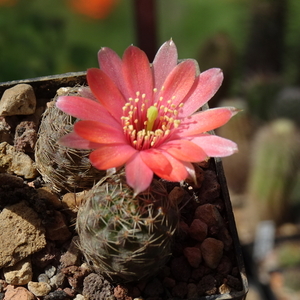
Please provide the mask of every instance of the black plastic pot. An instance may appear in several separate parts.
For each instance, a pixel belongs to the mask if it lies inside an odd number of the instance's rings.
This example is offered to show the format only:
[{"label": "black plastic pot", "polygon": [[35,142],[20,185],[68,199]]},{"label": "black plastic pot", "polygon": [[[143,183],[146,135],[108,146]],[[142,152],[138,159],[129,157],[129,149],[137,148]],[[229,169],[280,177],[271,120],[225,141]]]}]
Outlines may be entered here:
[{"label": "black plastic pot", "polygon": [[[246,295],[248,290],[248,284],[242,254],[231,204],[224,172],[221,159],[213,159],[213,167],[217,175],[218,180],[221,187],[221,196],[225,209],[226,218],[226,223],[232,239],[233,241],[233,249],[236,262],[234,264],[238,269],[242,287],[241,291],[200,297],[196,298],[199,300],[214,300],[229,299],[242,300],[246,299]],[[19,80],[1,83],[0,84],[0,98],[5,90],[17,84],[26,83],[32,86],[36,94],[36,98],[44,103],[37,103],[40,105],[44,105],[46,101],[48,101],[55,96],[57,90],[61,87],[69,87],[86,84],[86,72],[80,72],[76,73],[69,73],[58,75],[41,77],[30,79]]]}]

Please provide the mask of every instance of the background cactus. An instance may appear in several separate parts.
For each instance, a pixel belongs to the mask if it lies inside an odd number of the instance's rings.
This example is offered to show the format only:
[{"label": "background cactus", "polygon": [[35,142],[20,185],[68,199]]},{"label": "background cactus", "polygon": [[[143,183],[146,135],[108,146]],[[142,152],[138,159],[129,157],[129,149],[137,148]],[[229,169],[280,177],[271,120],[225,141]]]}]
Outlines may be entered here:
[{"label": "background cactus", "polygon": [[92,167],[88,157],[91,150],[81,150],[68,148],[60,145],[56,142],[64,135],[72,131],[74,123],[76,119],[64,113],[55,106],[55,100],[57,96],[77,94],[78,88],[61,88],[53,101],[48,103],[48,105],[43,115],[39,129],[35,152],[35,159],[37,168],[46,183],[49,183],[50,187],[56,192],[67,191],[73,192],[80,189],[91,188],[95,182],[105,175],[105,171],[98,170]]},{"label": "background cactus", "polygon": [[88,262],[95,270],[122,281],[135,281],[155,274],[166,262],[170,255],[172,240],[178,221],[178,211],[176,207],[171,207],[167,200],[168,195],[166,190],[161,182],[154,180],[148,190],[134,198],[132,189],[127,186],[124,174],[117,174],[106,178],[97,183],[88,193],[85,198],[86,202],[79,210],[77,218],[77,229],[80,239],[80,246]]},{"label": "background cactus", "polygon": [[296,175],[299,170],[299,134],[295,125],[292,121],[285,119],[277,119],[259,130],[253,142],[252,158],[250,163],[251,167],[249,175],[248,188],[248,196],[251,204],[256,212],[252,214],[261,220],[271,219],[278,223],[282,222],[284,217],[288,217],[287,213],[291,203],[291,194],[297,181]]}]

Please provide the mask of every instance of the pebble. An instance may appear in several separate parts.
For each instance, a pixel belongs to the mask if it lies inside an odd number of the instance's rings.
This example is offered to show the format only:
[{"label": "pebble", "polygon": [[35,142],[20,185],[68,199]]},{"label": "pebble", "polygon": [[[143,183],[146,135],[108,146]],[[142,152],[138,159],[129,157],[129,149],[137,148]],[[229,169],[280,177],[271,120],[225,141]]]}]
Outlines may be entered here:
[{"label": "pebble", "polygon": [[35,178],[38,174],[37,169],[36,171],[35,165],[32,159],[25,153],[16,151],[15,147],[10,145],[6,142],[2,142],[0,145],[0,169],[3,172],[11,173],[16,175],[21,176],[27,179],[31,179]]},{"label": "pebble", "polygon": [[201,251],[199,248],[195,247],[185,247],[183,251],[184,255],[187,259],[192,268],[198,268],[202,260]]},{"label": "pebble", "polygon": [[31,261],[29,258],[25,258],[24,260],[17,262],[14,266],[3,268],[4,277],[7,283],[13,285],[26,285],[30,280],[31,282],[33,274],[32,269]]},{"label": "pebble", "polygon": [[206,238],[208,229],[207,224],[198,219],[194,219],[189,228],[189,233],[190,237],[196,240],[201,242]]},{"label": "pebble", "polygon": [[71,236],[71,233],[63,215],[60,211],[54,211],[53,219],[51,223],[46,228],[46,236],[49,240],[56,241],[64,241],[68,240]]},{"label": "pebble", "polygon": [[0,222],[1,226],[0,237],[0,268],[14,265],[19,261],[44,248],[46,244],[45,233],[44,235],[45,230],[41,225],[41,221],[35,211],[28,207],[24,201],[4,208],[0,214]]},{"label": "pebble", "polygon": [[47,300],[63,300],[70,299],[66,296],[68,295],[62,290],[57,290],[52,292],[51,292],[42,299]]},{"label": "pebble", "polygon": [[17,126],[15,130],[14,145],[16,150],[21,152],[32,153],[34,152],[34,149],[37,138],[37,133],[36,124],[32,121],[21,121]]},{"label": "pebble", "polygon": [[61,272],[60,272],[59,273],[50,278],[50,286],[54,288],[62,288],[65,284],[67,281],[66,275]]},{"label": "pebble", "polygon": [[75,300],[86,300],[86,299],[83,295],[79,294],[78,293],[74,299]]},{"label": "pebble", "polygon": [[163,281],[163,285],[167,288],[172,288],[176,285],[176,281],[172,278],[168,277],[165,277]]},{"label": "pebble", "polygon": [[211,204],[205,204],[198,207],[197,208],[194,216],[195,218],[200,220],[207,224],[209,227],[212,226],[217,226],[220,228],[224,226],[224,221],[219,211],[215,205]]},{"label": "pebble", "polygon": [[210,202],[215,199],[219,197],[220,197],[220,185],[218,181],[216,173],[212,170],[206,170],[204,176],[204,180],[203,180],[201,188],[199,190],[198,196],[201,201],[206,202]]},{"label": "pebble", "polygon": [[226,294],[231,292],[231,288],[226,284],[225,283],[223,284],[219,287],[219,293],[222,294]]},{"label": "pebble", "polygon": [[218,266],[221,260],[222,259],[224,246],[222,242],[216,239],[212,238],[206,238],[201,245],[200,248],[202,255],[202,257],[208,267],[212,269],[216,269]]},{"label": "pebble", "polygon": [[172,294],[175,298],[176,297],[184,299],[186,294],[187,294],[188,290],[188,287],[186,282],[180,282],[176,284],[177,285],[172,288]]},{"label": "pebble", "polygon": [[34,113],[36,108],[36,99],[33,88],[28,84],[18,84],[10,88],[5,90],[2,96],[0,103],[0,115],[3,116],[26,115],[30,115]]},{"label": "pebble", "polygon": [[36,299],[34,295],[24,287],[16,287],[12,285],[8,285],[5,292],[5,300],[34,300]]},{"label": "pebble", "polygon": [[79,238],[78,236],[74,236],[72,240],[68,249],[66,253],[65,253],[61,256],[60,261],[63,267],[66,267],[74,265],[78,265],[81,259],[82,254],[80,250],[78,248]]},{"label": "pebble", "polygon": [[63,196],[62,201],[62,205],[64,209],[69,210],[73,212],[77,212],[79,207],[83,202],[84,200],[84,196],[86,195],[86,191],[82,191],[84,192],[72,193],[67,193]]},{"label": "pebble", "polygon": [[27,286],[29,291],[33,294],[38,297],[45,296],[51,291],[51,287],[48,283],[44,282],[36,282],[30,281]]},{"label": "pebble", "polygon": [[173,259],[171,263],[171,271],[172,275],[175,280],[180,281],[187,282],[189,279],[191,275],[192,270],[187,260],[184,256],[180,256]]},{"label": "pebble", "polygon": [[8,123],[6,117],[1,117],[0,115],[0,141],[2,142],[6,142],[10,144],[14,143],[13,142],[13,137],[11,125]]},{"label": "pebble", "polygon": [[161,295],[164,291],[163,285],[162,285],[161,281],[156,278],[154,278],[146,284],[144,291],[146,297],[153,297]]},{"label": "pebble", "polygon": [[55,275],[56,269],[56,267],[52,265],[48,265],[47,267],[46,265],[44,272],[45,270],[45,274],[49,277],[47,278],[51,278]]},{"label": "pebble", "polygon": [[197,291],[197,285],[193,283],[189,283],[187,286],[187,299],[196,299],[198,294]]},{"label": "pebble", "polygon": [[44,273],[40,273],[42,274],[39,274],[38,278],[38,282],[45,282],[49,284],[50,282],[49,277]]},{"label": "pebble", "polygon": [[56,209],[60,209],[62,208],[62,204],[58,197],[55,193],[53,193],[49,187],[42,187],[37,189],[38,196],[39,198],[47,201]]}]

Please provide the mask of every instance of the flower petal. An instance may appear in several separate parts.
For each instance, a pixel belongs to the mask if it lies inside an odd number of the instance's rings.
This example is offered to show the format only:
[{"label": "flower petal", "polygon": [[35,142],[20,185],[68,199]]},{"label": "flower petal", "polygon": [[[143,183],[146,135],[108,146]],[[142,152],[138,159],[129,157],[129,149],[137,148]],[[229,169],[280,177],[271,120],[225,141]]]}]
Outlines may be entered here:
[{"label": "flower petal", "polygon": [[220,107],[222,108],[207,109],[209,110],[199,112],[187,117],[182,120],[178,129],[178,135],[182,137],[200,134],[217,128],[223,125],[229,121],[231,117],[235,115],[239,111],[233,107]]},{"label": "flower petal", "polygon": [[136,153],[136,150],[130,146],[126,144],[111,144],[109,145],[103,145],[99,148],[92,152],[89,157],[91,162],[94,167],[101,170],[105,170],[122,166],[123,165]]},{"label": "flower petal", "polygon": [[190,115],[196,111],[211,99],[215,94],[221,85],[223,80],[223,74],[221,69],[216,68],[212,68],[203,72],[199,75],[198,84],[194,90],[191,90],[191,92],[186,98],[183,108],[179,112],[178,117],[184,117]]},{"label": "flower petal", "polygon": [[154,148],[150,148],[152,149],[142,151],[141,150],[140,155],[145,164],[155,173],[160,172],[158,173],[163,173],[170,174],[171,172],[172,167],[170,163],[166,157],[162,153],[162,152]]},{"label": "flower petal", "polygon": [[113,127],[107,124],[93,121],[87,121],[80,121],[74,124],[74,131],[75,131],[77,135],[92,142],[103,144],[105,144],[126,143],[125,137],[123,133],[120,129]]},{"label": "flower petal", "polygon": [[99,147],[100,145],[101,144],[91,142],[81,137],[74,132],[72,132],[62,137],[58,140],[58,144],[59,144],[66,147],[78,149],[95,149]]},{"label": "flower petal", "polygon": [[171,40],[166,42],[160,47],[154,59],[152,66],[154,81],[154,87],[159,91],[163,85],[166,79],[169,74],[176,66],[178,61],[178,57],[177,50],[175,43]]},{"label": "flower petal", "polygon": [[165,143],[160,146],[159,149],[161,149],[165,151],[171,155],[175,158],[182,161],[193,162],[200,162],[206,159],[207,158],[207,154],[198,146],[194,143],[193,143],[188,140],[187,140],[181,139],[183,140],[173,140]]},{"label": "flower petal", "polygon": [[225,157],[233,154],[237,152],[238,150],[237,144],[233,142],[232,141],[218,136],[206,134],[197,137],[189,138],[189,142],[190,141],[196,144],[204,150],[206,154],[210,157]]},{"label": "flower petal", "polygon": [[89,120],[101,122],[105,123],[109,125],[121,128],[121,122],[119,123],[110,115],[106,108],[97,102],[90,99],[85,98],[76,96],[62,96],[57,98],[56,105],[57,107],[64,112],[77,118],[84,120]]},{"label": "flower petal", "polygon": [[98,55],[98,60],[100,68],[109,76],[116,85],[120,91],[123,95],[125,99],[128,99],[130,96],[123,76],[122,65],[123,64],[121,59],[112,49],[105,47],[104,47],[99,50]]},{"label": "flower petal", "polygon": [[113,116],[118,120],[122,117],[122,108],[125,104],[125,100],[123,96],[115,84],[106,73],[101,70],[96,68],[92,68],[87,71],[87,80],[91,90],[98,100],[110,113]]},{"label": "flower petal", "polygon": [[175,182],[179,182],[187,178],[188,174],[188,172],[185,165],[185,162],[183,162],[175,158],[166,152],[164,151],[162,151],[163,155],[167,158],[172,167],[171,169],[171,173],[167,174],[166,172],[159,172],[159,170],[156,170],[156,175],[166,180]]},{"label": "flower petal", "polygon": [[193,165],[194,164],[192,164],[188,162],[183,162],[183,164],[184,164],[187,171],[188,175],[193,181],[196,185],[197,183],[196,173]]},{"label": "flower petal", "polygon": [[132,98],[136,98],[136,94],[138,91],[141,95],[144,94],[146,95],[146,99],[152,99],[153,87],[153,77],[149,61],[144,51],[134,46],[129,46],[125,51],[123,57],[123,72],[125,80],[127,84],[128,89]]},{"label": "flower petal", "polygon": [[153,177],[153,173],[151,169],[145,164],[141,157],[140,152],[137,152],[126,164],[125,168],[126,178],[128,185],[132,187],[134,190],[134,196],[147,189],[150,185],[152,181]]},{"label": "flower petal", "polygon": [[176,66],[168,76],[163,84],[163,88],[158,93],[158,99],[162,99],[161,104],[165,106],[169,106],[168,105],[167,101],[171,100],[172,104],[176,105],[180,104],[187,94],[193,85],[196,77],[196,70],[197,66],[195,60],[189,59],[182,62]]}]

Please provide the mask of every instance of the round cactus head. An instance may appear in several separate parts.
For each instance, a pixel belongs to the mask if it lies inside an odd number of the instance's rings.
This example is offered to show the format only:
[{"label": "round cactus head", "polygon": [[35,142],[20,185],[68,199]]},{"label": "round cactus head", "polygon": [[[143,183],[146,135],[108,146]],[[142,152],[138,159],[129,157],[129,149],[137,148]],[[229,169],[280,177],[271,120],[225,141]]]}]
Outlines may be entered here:
[{"label": "round cactus head", "polygon": [[168,193],[161,182],[154,180],[151,186],[143,193],[133,198],[133,190],[125,184],[125,174],[117,174],[102,180],[93,187],[86,195],[86,203],[79,209],[77,220],[77,229],[80,239],[80,246],[88,262],[95,270],[105,274],[117,280],[128,281],[134,281],[151,276],[164,266],[170,255],[172,237],[176,229],[178,221],[178,211],[175,206],[169,206],[167,199]]}]

